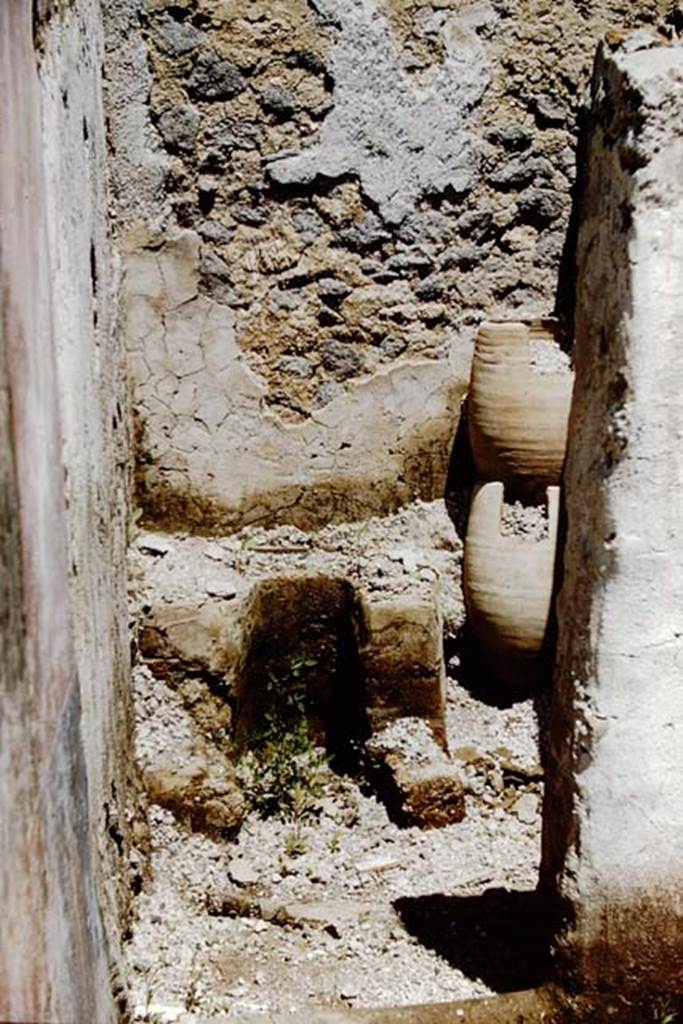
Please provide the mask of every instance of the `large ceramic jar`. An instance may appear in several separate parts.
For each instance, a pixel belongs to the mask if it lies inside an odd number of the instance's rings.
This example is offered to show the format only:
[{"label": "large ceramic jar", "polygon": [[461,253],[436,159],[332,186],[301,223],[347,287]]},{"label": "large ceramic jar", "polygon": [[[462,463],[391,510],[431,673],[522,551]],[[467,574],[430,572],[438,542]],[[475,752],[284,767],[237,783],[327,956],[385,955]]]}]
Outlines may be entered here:
[{"label": "large ceramic jar", "polygon": [[547,537],[532,540],[527,536],[503,535],[500,529],[505,486],[500,481],[477,485],[472,498],[465,547],[463,582],[469,628],[497,677],[516,682],[520,681],[520,671],[536,662],[542,654],[550,614],[553,592],[559,506],[559,487],[547,488]]},{"label": "large ceramic jar", "polygon": [[555,343],[555,326],[552,320],[528,322],[483,323],[476,339],[470,382],[468,418],[471,445],[478,478],[485,480],[501,480],[523,492],[559,483],[566,447],[567,425],[572,394],[573,376],[565,356]]}]

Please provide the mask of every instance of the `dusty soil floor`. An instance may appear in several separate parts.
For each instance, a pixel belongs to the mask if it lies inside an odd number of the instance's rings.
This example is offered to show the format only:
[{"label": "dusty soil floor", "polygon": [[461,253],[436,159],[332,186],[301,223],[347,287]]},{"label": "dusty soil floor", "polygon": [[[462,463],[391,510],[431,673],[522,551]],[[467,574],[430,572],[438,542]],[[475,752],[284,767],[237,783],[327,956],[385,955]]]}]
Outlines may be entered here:
[{"label": "dusty soil floor", "polygon": [[[535,884],[540,846],[539,783],[534,781],[536,723],[531,701],[503,710],[477,703],[458,684],[450,683],[448,705],[449,742],[453,751],[462,748],[463,777],[467,784],[467,816],[463,822],[440,829],[399,828],[389,820],[383,805],[348,781],[341,794],[324,800],[317,821],[301,828],[306,852],[294,857],[285,852],[292,825],[249,817],[236,843],[221,843],[184,829],[167,810],[151,806],[153,884],[139,899],[139,921],[129,948],[138,1021],[153,1012],[170,1021],[188,1010],[229,1013],[235,1020],[313,1005],[385,1006],[463,998],[516,988],[534,982],[544,966],[525,945],[523,933],[533,909],[533,897],[490,893],[498,887],[529,895]],[[207,895],[228,890],[251,895],[255,904],[284,904],[298,926],[270,923],[258,916],[227,918],[207,914]]]},{"label": "dusty soil floor", "polygon": [[[526,987],[543,979],[546,966],[544,937],[534,896],[540,850],[540,819],[539,714],[543,717],[542,701],[529,698],[505,705],[481,692],[474,695],[456,676],[462,675],[458,657],[451,655],[447,695],[447,737],[449,750],[466,786],[466,816],[463,822],[432,830],[399,827],[367,785],[333,776],[313,818],[297,831],[292,824],[249,815],[236,841],[218,840],[190,830],[169,811],[150,805],[151,882],[137,900],[138,921],[127,945],[136,1021],[167,1021],[220,1014],[235,1022],[267,1021],[275,1012],[302,1011],[313,1006],[378,1007],[473,997]],[[196,726],[173,689],[141,664],[136,671],[137,753],[143,768],[185,758]],[[455,536],[448,552],[440,542],[441,556],[458,561],[458,542]],[[406,542],[406,523],[418,514],[413,511],[396,516]],[[210,913],[224,902],[233,916]],[[407,537],[425,536],[423,521]],[[449,561],[448,601],[454,601]]]}]

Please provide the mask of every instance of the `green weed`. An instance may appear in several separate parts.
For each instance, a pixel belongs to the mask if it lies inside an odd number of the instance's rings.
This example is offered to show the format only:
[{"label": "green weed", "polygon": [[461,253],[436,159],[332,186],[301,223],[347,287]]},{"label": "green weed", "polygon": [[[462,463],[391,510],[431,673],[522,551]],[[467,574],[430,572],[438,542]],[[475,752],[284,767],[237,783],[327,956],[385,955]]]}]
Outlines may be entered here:
[{"label": "green weed", "polygon": [[308,849],[308,842],[302,832],[298,828],[286,835],[284,847],[284,852],[287,857],[292,858],[304,855]]},{"label": "green weed", "polygon": [[313,815],[318,801],[324,794],[328,763],[324,752],[315,746],[309,735],[306,708],[306,671],[317,663],[309,658],[293,658],[282,674],[269,673],[265,683],[265,712],[262,726],[252,735],[249,751],[238,761],[237,774],[249,806],[263,817],[276,816],[296,824],[309,820]]}]

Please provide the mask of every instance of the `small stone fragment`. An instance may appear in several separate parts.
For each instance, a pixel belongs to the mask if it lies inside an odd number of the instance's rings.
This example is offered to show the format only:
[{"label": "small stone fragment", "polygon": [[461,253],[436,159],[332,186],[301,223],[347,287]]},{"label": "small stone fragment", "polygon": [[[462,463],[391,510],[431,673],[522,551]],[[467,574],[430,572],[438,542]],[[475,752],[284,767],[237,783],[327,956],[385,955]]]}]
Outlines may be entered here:
[{"label": "small stone fragment", "polygon": [[398,868],[401,866],[400,862],[397,858],[388,856],[371,857],[363,859],[357,862],[356,868],[359,873],[380,873]]},{"label": "small stone fragment", "polygon": [[342,281],[335,278],[326,277],[322,278],[318,281],[318,294],[322,301],[330,305],[338,305],[345,298],[349,295],[352,289]]},{"label": "small stone fragment", "polygon": [[301,356],[283,356],[278,360],[277,367],[283,373],[297,377],[301,379],[308,379],[313,376],[314,370],[309,360]]},{"label": "small stone fragment", "polygon": [[519,819],[525,824],[533,824],[537,821],[539,813],[539,802],[537,797],[532,793],[523,793],[515,802],[512,807],[513,811]]},{"label": "small stone fragment", "polygon": [[567,120],[567,111],[559,102],[548,95],[542,93],[535,96],[535,106],[540,125],[557,126],[565,124]]},{"label": "small stone fragment", "polygon": [[545,158],[532,156],[534,154],[527,154],[508,161],[504,163],[489,175],[488,180],[491,185],[502,190],[522,187],[529,184],[540,176],[552,177],[552,167]]},{"label": "small stone fragment", "polygon": [[498,142],[510,151],[520,151],[526,149],[531,144],[532,136],[530,132],[520,125],[514,124],[494,127],[487,136],[491,141]]},{"label": "small stone fragment", "polygon": [[178,105],[168,109],[162,113],[158,123],[159,131],[167,148],[172,152],[193,153],[196,147],[196,142],[200,121],[200,116],[197,110],[189,105]]},{"label": "small stone fragment", "polygon": [[252,864],[242,858],[231,861],[228,871],[231,880],[237,885],[241,887],[246,887],[256,885],[260,877],[259,873]]},{"label": "small stone fragment", "polygon": [[565,245],[565,234],[561,231],[548,231],[542,233],[538,239],[535,250],[535,255],[536,261],[540,264],[553,264],[559,261]]},{"label": "small stone fragment", "polygon": [[341,230],[338,234],[339,241],[346,245],[353,250],[360,251],[378,246],[391,239],[391,235],[384,227],[379,217],[372,212],[368,212],[364,218],[348,228]]},{"label": "small stone fragment", "polygon": [[264,224],[268,221],[268,211],[255,206],[240,204],[235,204],[230,211],[232,217],[240,223],[254,227],[258,227]]},{"label": "small stone fragment", "polygon": [[227,554],[226,550],[218,543],[209,543],[204,550],[204,554],[211,560],[219,562],[224,562]]},{"label": "small stone fragment", "polygon": [[319,884],[323,884],[328,883],[331,879],[332,873],[328,865],[319,861],[308,865],[306,872],[311,882]]},{"label": "small stone fragment", "polygon": [[237,590],[234,584],[227,580],[215,578],[207,581],[205,585],[206,591],[209,596],[225,599],[230,599],[236,596]]},{"label": "small stone fragment", "polygon": [[415,294],[420,300],[427,301],[437,300],[441,298],[446,290],[446,281],[441,277],[437,275],[430,275],[418,284],[415,288]]},{"label": "small stone fragment", "polygon": [[179,21],[167,14],[163,14],[155,23],[153,27],[153,37],[156,44],[163,53],[173,56],[182,56],[199,46],[205,40],[205,34],[189,22]]},{"label": "small stone fragment", "polygon": [[229,228],[218,221],[208,220],[199,226],[199,232],[203,239],[220,244],[226,244],[230,242],[234,235],[234,228]]},{"label": "small stone fragment", "polygon": [[453,750],[452,754],[453,758],[467,764],[476,765],[486,763],[486,758],[475,746],[464,745]]},{"label": "small stone fragment", "polygon": [[269,296],[269,307],[274,311],[285,310],[292,311],[300,306],[303,301],[301,291],[294,289],[283,289],[277,288],[272,290]]},{"label": "small stone fragment", "polygon": [[188,90],[196,99],[212,101],[230,99],[242,92],[246,86],[246,82],[239,70],[232,62],[224,58],[213,49],[205,49],[200,52],[187,84]]},{"label": "small stone fragment", "polygon": [[164,557],[171,549],[171,544],[164,538],[157,535],[146,533],[138,540],[138,547],[141,553]]},{"label": "small stone fragment", "polygon": [[563,210],[563,201],[559,193],[547,188],[529,188],[518,197],[517,205],[521,216],[526,220],[532,223],[547,224],[559,217]]},{"label": "small stone fragment", "polygon": [[500,763],[500,768],[507,782],[511,781],[525,784],[529,783],[542,781],[544,775],[544,771],[541,765],[535,764],[529,766],[525,766],[518,763],[509,758],[503,758]]},{"label": "small stone fragment", "polygon": [[312,210],[304,210],[293,215],[293,223],[294,227],[302,241],[305,245],[309,245],[319,237],[324,228],[324,223],[317,213]]},{"label": "small stone fragment", "polygon": [[408,250],[406,251],[397,253],[388,260],[386,265],[389,270],[401,272],[406,271],[424,272],[430,268],[430,260],[420,250]]},{"label": "small stone fragment", "polygon": [[314,406],[320,409],[345,393],[344,385],[333,381],[327,381],[320,386],[316,395]]},{"label": "small stone fragment", "polygon": [[322,363],[326,370],[339,380],[343,380],[358,374],[362,367],[362,359],[359,353],[352,347],[336,340],[331,340],[325,344],[322,350]]},{"label": "small stone fragment", "polygon": [[260,93],[260,103],[264,110],[275,115],[279,119],[284,120],[292,116],[296,109],[296,102],[292,93],[287,89],[279,87],[267,87]]},{"label": "small stone fragment", "polygon": [[287,67],[299,67],[307,71],[317,74],[321,74],[325,72],[326,68],[324,63],[320,56],[311,51],[292,51],[288,56],[286,61]]},{"label": "small stone fragment", "polygon": [[351,976],[348,976],[341,981],[339,987],[339,993],[341,998],[347,1001],[351,1002],[357,999],[360,994],[360,986],[357,979]]},{"label": "small stone fragment", "polygon": [[389,336],[383,339],[379,346],[380,350],[385,357],[389,359],[395,359],[407,349],[407,342],[402,338]]}]

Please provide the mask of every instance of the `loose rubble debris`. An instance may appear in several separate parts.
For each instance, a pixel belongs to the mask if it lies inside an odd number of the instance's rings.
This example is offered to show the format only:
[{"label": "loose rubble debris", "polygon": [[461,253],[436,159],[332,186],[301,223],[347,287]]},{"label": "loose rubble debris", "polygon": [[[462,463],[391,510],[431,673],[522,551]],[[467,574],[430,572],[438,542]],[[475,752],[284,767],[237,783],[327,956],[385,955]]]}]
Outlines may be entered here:
[{"label": "loose rubble debris", "polygon": [[226,838],[234,837],[241,827],[245,813],[245,802],[234,776],[234,770],[229,763],[208,766],[191,762],[181,769],[152,772],[144,777],[149,798],[156,803],[171,810],[193,830],[202,830],[219,833]]},{"label": "loose rubble debris", "polygon": [[[304,1012],[310,1006],[385,1006],[482,996],[495,988],[484,958],[473,966],[459,937],[456,942],[440,924],[441,943],[434,936],[435,921],[478,900],[487,914],[487,890],[498,887],[529,892],[535,888],[540,845],[539,699],[497,706],[472,695],[462,679],[459,658],[453,654],[444,687],[443,735],[436,735],[426,720],[402,717],[373,731],[367,753],[398,760],[394,775],[402,790],[404,817],[394,821],[374,790],[373,771],[344,779],[330,772],[324,794],[304,821],[263,820],[249,811],[236,837],[229,841],[207,828],[196,830],[184,804],[212,779],[212,756],[230,737],[230,708],[216,688],[224,666],[219,653],[232,641],[226,618],[235,598],[194,623],[183,638],[193,669],[182,675],[181,661],[154,656],[136,668],[137,756],[153,787],[149,818],[152,841],[151,879],[137,900],[138,920],[127,947],[137,1021],[142,1021],[151,1005],[164,1021],[188,1012],[188,1006],[201,1015],[222,1014],[236,1023],[278,1012]],[[432,595],[436,586],[449,644],[456,639],[464,617],[457,585],[461,547],[444,509],[435,505],[417,505],[385,520],[330,528],[308,536],[291,528],[249,531],[220,541],[170,537],[164,554],[143,553],[153,543],[142,537],[131,560],[139,608],[191,607],[205,578],[236,580],[240,591],[246,577],[267,578],[284,563],[307,567],[318,558],[364,582],[371,593],[398,595],[424,586]],[[438,819],[442,801],[429,800],[430,786],[444,786],[450,795],[445,822]],[[512,947],[495,955],[514,979],[520,960]],[[168,772],[179,773],[172,800],[158,784]]]},{"label": "loose rubble debris", "polygon": [[396,721],[380,732],[370,737],[365,747],[379,781],[379,787],[390,811],[399,823],[416,825],[426,829],[440,827],[461,821],[465,814],[465,801],[464,788],[457,768],[451,764],[444,751],[436,742],[424,720],[405,718]]},{"label": "loose rubble debris", "polygon": [[537,505],[526,503],[518,500],[513,502],[507,502],[503,504],[500,521],[500,531],[502,536],[518,536],[526,540],[539,541],[548,539],[548,516],[545,504]]}]

